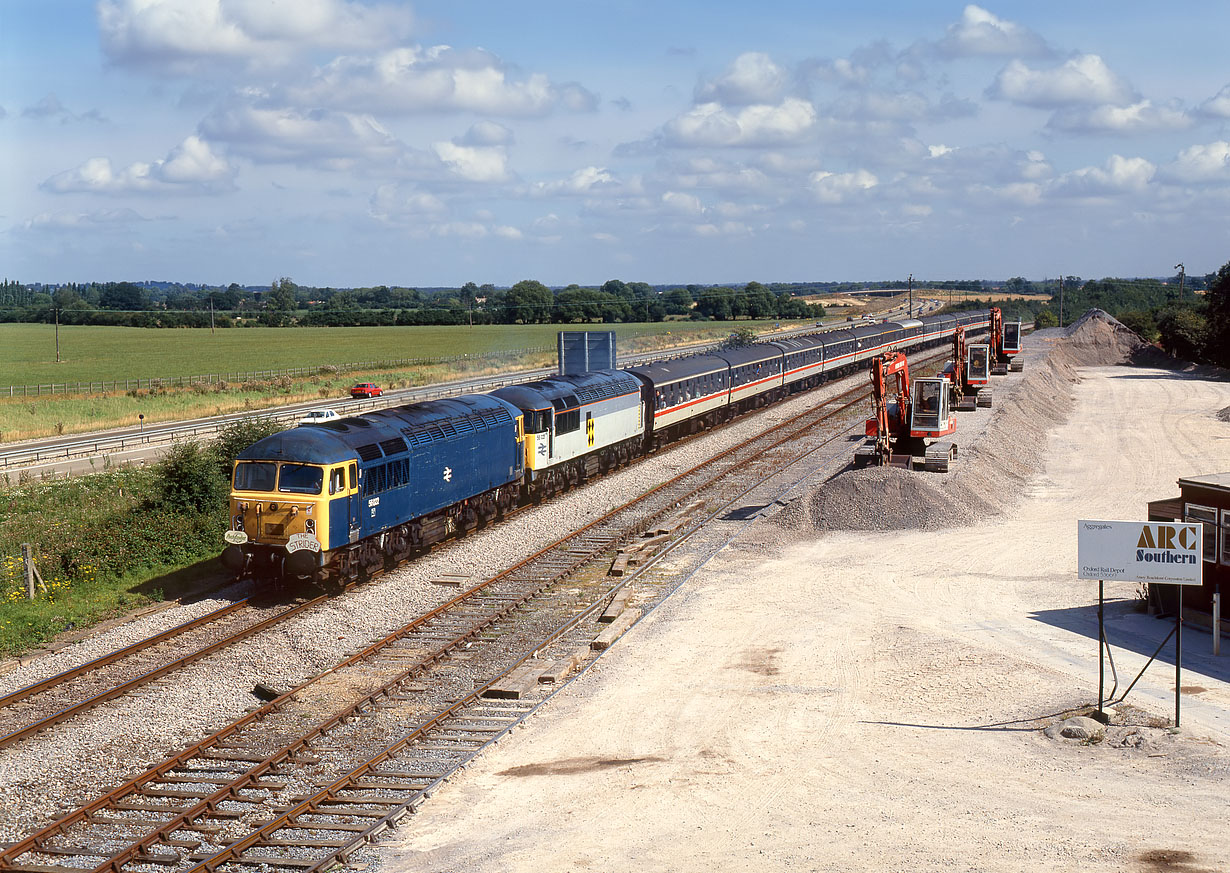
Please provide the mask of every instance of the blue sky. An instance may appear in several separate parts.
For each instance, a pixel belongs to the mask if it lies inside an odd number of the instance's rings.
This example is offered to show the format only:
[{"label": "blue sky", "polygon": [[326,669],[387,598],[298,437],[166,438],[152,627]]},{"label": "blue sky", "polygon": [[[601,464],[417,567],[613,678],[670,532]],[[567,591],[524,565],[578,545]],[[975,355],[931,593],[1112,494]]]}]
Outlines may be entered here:
[{"label": "blue sky", "polygon": [[25,281],[164,280],[257,284],[282,276],[320,286],[506,284],[530,277],[552,284],[596,284],[610,278],[657,283],[932,278],[1165,275],[1181,260],[1192,274],[1212,271],[1230,257],[1230,74],[1221,44],[1230,24],[1226,3],[1008,2],[1004,3],[648,2],[285,0],[2,0],[0,9],[0,274]]}]

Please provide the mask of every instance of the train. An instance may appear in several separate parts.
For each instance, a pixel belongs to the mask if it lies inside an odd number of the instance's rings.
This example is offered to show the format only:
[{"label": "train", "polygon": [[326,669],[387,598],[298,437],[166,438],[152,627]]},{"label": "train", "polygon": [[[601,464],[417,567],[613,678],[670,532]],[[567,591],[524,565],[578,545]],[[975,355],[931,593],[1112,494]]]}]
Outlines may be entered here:
[{"label": "train", "polygon": [[435,543],[496,521],[515,506],[537,502],[622,466],[669,443],[847,373],[884,351],[911,351],[950,342],[959,324],[968,335],[991,329],[991,309],[851,326],[610,370],[558,375],[487,392],[395,406],[349,417],[295,427],[261,439],[238,454],[233,470],[222,564],[235,575],[280,583],[306,578],[328,587],[340,587],[395,565]]}]

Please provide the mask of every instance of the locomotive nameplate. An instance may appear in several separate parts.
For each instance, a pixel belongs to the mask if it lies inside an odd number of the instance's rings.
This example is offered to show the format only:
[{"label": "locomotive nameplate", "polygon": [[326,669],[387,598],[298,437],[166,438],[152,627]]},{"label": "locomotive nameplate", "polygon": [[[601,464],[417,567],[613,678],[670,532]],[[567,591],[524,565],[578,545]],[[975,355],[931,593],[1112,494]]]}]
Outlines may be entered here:
[{"label": "locomotive nameplate", "polygon": [[304,533],[298,533],[290,536],[287,542],[286,549],[291,552],[303,550],[309,550],[315,552],[321,552],[320,545],[315,538],[308,534]]},{"label": "locomotive nameplate", "polygon": [[225,532],[223,538],[226,543],[237,545],[241,545],[248,542],[248,537],[245,531],[230,530]]}]

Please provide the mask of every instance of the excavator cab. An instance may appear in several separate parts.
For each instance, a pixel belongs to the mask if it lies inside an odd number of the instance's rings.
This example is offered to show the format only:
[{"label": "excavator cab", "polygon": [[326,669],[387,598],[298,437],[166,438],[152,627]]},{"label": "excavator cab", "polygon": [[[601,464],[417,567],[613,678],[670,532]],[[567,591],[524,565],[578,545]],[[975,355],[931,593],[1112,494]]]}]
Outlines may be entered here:
[{"label": "excavator cab", "polygon": [[918,438],[933,438],[953,433],[955,429],[955,419],[951,414],[948,385],[943,378],[918,378],[913,381],[912,396],[913,401],[910,417],[910,436]]},{"label": "excavator cab", "polygon": [[971,386],[981,386],[989,383],[991,364],[990,345],[985,344],[972,344],[967,347],[966,380]]},{"label": "excavator cab", "polygon": [[1021,350],[1020,335],[1021,337],[1021,321],[1015,321],[1011,322],[1005,321],[1003,327],[1003,350],[1005,354],[1009,356],[1019,354]]}]

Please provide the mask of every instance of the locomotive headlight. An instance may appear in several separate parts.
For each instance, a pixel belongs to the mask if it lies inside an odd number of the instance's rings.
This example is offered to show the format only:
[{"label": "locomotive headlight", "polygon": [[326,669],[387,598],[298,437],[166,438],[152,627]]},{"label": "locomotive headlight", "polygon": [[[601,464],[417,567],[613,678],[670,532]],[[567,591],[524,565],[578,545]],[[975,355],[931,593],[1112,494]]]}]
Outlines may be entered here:
[{"label": "locomotive headlight", "polygon": [[237,531],[244,531],[244,522],[242,514],[239,515],[234,516],[233,521],[233,529]]},{"label": "locomotive headlight", "polygon": [[315,535],[316,527],[315,520],[311,519],[307,519],[305,522],[305,530],[307,534]]}]

